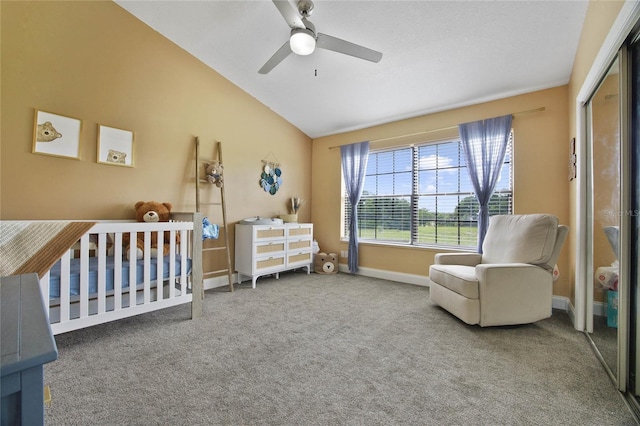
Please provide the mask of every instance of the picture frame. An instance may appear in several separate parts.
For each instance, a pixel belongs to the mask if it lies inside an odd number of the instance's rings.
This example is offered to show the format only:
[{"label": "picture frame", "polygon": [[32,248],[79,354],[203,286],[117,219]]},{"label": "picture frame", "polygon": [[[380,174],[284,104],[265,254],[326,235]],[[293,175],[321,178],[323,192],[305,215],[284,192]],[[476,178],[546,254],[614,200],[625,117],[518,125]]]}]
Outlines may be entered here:
[{"label": "picture frame", "polygon": [[32,153],[61,157],[80,160],[80,138],[82,127],[82,121],[75,118],[35,109]]},{"label": "picture frame", "polygon": [[134,154],[133,150],[134,136],[134,132],[132,131],[102,125],[98,125],[97,163],[103,164],[127,167],[134,167]]},{"label": "picture frame", "polygon": [[576,160],[577,159],[576,152],[576,145],[575,147],[576,141],[573,137],[570,142],[570,151],[568,168],[569,182],[576,178],[577,173],[577,169]]}]

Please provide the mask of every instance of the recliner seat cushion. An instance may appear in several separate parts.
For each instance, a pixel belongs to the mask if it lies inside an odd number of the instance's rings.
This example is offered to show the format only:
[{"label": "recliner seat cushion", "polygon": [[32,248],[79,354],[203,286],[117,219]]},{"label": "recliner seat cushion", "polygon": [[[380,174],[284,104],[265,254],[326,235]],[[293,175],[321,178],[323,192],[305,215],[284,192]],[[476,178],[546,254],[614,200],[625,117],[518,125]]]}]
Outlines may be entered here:
[{"label": "recliner seat cushion", "polygon": [[459,265],[431,265],[429,274],[430,280],[469,299],[479,299],[479,287],[475,272],[475,267]]},{"label": "recliner seat cushion", "polygon": [[546,264],[550,259],[554,249],[558,228],[558,219],[552,215],[544,214],[529,214],[527,215],[499,215],[490,217],[490,224],[483,245],[482,263],[526,263],[541,266],[546,269],[554,266]]}]

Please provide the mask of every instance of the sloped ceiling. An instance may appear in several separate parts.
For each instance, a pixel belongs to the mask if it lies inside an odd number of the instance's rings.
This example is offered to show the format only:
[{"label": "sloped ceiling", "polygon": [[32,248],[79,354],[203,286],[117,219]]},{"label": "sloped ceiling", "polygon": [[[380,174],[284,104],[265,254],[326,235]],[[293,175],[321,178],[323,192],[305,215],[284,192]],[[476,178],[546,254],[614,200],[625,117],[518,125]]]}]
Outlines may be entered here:
[{"label": "sloped ceiling", "polygon": [[237,85],[312,138],[358,129],[411,117],[566,84],[569,80],[588,1],[342,1],[316,0],[311,20],[318,31],[382,52],[382,61],[374,63],[319,48],[310,56],[291,55],[265,76],[257,72],[288,38],[290,29],[272,1],[131,1],[117,0],[117,4]]}]

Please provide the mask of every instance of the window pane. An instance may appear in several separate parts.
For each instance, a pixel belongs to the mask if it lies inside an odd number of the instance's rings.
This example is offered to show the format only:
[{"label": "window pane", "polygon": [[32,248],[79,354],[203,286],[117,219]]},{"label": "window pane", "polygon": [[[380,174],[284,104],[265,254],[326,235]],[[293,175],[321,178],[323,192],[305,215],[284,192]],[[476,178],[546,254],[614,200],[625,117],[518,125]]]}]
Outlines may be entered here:
[{"label": "window pane", "polygon": [[434,170],[430,170],[426,171],[422,171],[418,172],[418,178],[419,194],[432,194],[437,192],[437,172]]},{"label": "window pane", "polygon": [[509,191],[511,187],[511,172],[509,164],[505,164],[502,168],[499,178],[496,184],[495,190],[496,192],[501,191]]},{"label": "window pane", "polygon": [[411,209],[409,197],[363,197],[358,207],[358,222],[360,233],[360,237],[364,239],[371,239],[402,242],[410,242]]},{"label": "window pane", "polygon": [[376,195],[377,193],[377,187],[378,185],[377,180],[377,176],[373,175],[375,176],[367,176],[364,181],[363,192],[363,194]]}]

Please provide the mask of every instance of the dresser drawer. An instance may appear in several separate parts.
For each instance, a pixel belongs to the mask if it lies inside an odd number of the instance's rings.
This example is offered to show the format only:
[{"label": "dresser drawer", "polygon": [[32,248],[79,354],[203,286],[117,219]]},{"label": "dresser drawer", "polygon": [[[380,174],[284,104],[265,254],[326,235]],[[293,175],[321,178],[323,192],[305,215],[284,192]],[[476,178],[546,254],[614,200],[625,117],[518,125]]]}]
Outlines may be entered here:
[{"label": "dresser drawer", "polygon": [[287,255],[287,267],[305,266],[310,264],[312,261],[312,254],[311,250],[306,250],[302,251],[289,252]]},{"label": "dresser drawer", "polygon": [[280,256],[270,256],[256,259],[254,267],[256,273],[260,273],[271,270],[280,270],[284,267],[286,262],[285,256],[284,254]]},{"label": "dresser drawer", "polygon": [[290,252],[294,251],[292,252],[298,251],[305,250],[309,249],[310,251],[312,247],[312,241],[309,237],[308,239],[301,239],[287,240],[287,250]]},{"label": "dresser drawer", "polygon": [[287,234],[286,226],[283,225],[279,226],[253,226],[253,242],[266,241],[270,240],[285,239]]},{"label": "dresser drawer", "polygon": [[255,257],[262,257],[267,255],[271,255],[284,254],[286,250],[286,246],[287,244],[286,240],[274,240],[276,241],[259,242],[254,244],[253,252]]},{"label": "dresser drawer", "polygon": [[313,224],[288,224],[286,230],[287,228],[287,239],[294,239],[305,238],[312,239],[313,231]]}]

